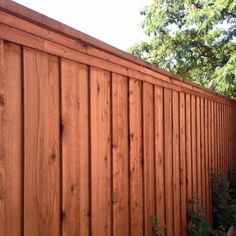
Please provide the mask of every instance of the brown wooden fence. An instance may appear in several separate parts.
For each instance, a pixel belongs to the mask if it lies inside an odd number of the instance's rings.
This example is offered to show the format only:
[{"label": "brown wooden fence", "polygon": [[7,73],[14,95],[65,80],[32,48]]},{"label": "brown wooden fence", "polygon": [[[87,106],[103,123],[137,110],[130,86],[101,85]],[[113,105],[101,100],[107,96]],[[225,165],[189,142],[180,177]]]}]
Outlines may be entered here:
[{"label": "brown wooden fence", "polygon": [[186,235],[187,209],[187,200],[197,194],[206,210],[207,217],[211,218],[211,189],[210,174],[215,168],[224,170],[228,173],[232,164],[236,142],[233,138],[234,131],[233,118],[235,103],[231,100],[179,78],[93,38],[12,2],[0,0],[0,234],[4,236],[27,235],[31,236],[76,235],[113,235],[122,236],[151,235],[153,216],[158,215],[166,226],[165,235]]}]

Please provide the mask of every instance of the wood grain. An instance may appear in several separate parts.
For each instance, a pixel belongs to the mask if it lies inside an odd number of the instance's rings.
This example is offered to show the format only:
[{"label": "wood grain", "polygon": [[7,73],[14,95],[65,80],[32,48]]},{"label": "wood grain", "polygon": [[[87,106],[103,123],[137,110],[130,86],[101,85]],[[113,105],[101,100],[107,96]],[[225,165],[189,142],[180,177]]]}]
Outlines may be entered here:
[{"label": "wood grain", "polygon": [[91,163],[92,185],[91,193],[92,195],[92,234],[101,235],[110,235],[112,226],[111,217],[111,160],[111,121],[110,116],[111,108],[110,92],[111,94],[110,77],[110,73],[96,68],[92,68],[91,71],[91,108]]},{"label": "wood grain", "polygon": [[0,219],[1,217],[0,226],[0,235],[21,235],[23,227],[22,228],[23,221],[22,217],[23,213],[22,198],[23,186],[22,179],[23,157],[23,129],[22,125],[23,121],[22,116],[23,112],[22,99],[22,62],[21,58],[22,52],[19,46],[9,43],[5,43],[0,40]]},{"label": "wood grain", "polygon": [[142,103],[141,99],[142,89],[142,85],[140,81],[131,78],[129,82],[129,95],[130,93],[129,102],[129,132],[130,130],[129,136],[130,142],[130,180],[130,227],[131,225],[130,231],[131,235],[140,235],[140,236],[144,234],[144,218],[143,209],[144,211],[143,204],[143,156],[142,133],[142,118],[141,114],[142,110]]},{"label": "wood grain", "polygon": [[144,163],[144,201],[145,223],[145,235],[152,235],[152,224],[155,214],[156,214],[155,209],[155,166],[154,157],[155,153],[154,144],[154,107],[153,105],[154,101],[153,84],[144,83],[143,86],[143,149],[144,157],[143,155],[144,160],[143,165]]},{"label": "wood grain", "polygon": [[112,125],[113,135],[112,142],[113,174],[113,235],[128,235],[129,231],[129,159],[128,136],[128,78],[117,74],[112,74]]},{"label": "wood grain", "polygon": [[181,202],[181,222],[182,234],[180,235],[186,235],[187,231],[187,209],[188,211],[187,204],[188,204],[187,197],[187,177],[186,154],[186,115],[185,117],[186,109],[186,100],[185,95],[184,93],[180,93],[179,103],[179,107],[180,111],[179,110],[180,116],[179,120],[180,128],[180,182]]},{"label": "wood grain", "polygon": [[61,80],[62,96],[61,94],[62,102],[62,123],[63,127],[62,140],[62,174],[63,178],[62,182],[63,190],[63,204],[63,235],[89,235],[89,215],[90,211],[89,206],[89,145],[88,134],[89,134],[88,125],[88,67],[68,60],[61,60]]},{"label": "wood grain", "polygon": [[24,103],[25,113],[24,127],[25,143],[24,147],[25,151],[24,182],[24,229],[25,235],[59,235],[60,227],[60,164],[59,139],[59,63],[58,58],[25,47],[24,52]]},{"label": "wood grain", "polygon": [[[173,91],[172,97],[173,96],[172,108],[173,112],[173,186],[174,212],[174,235],[178,236],[181,235],[181,200],[180,202],[181,197],[180,184],[181,180],[180,175],[181,175],[180,160],[180,127],[183,128],[180,124],[180,102],[179,93],[174,91]],[[183,135],[183,130],[182,133]]]},{"label": "wood grain", "polygon": [[172,145],[173,141],[172,122],[173,122],[172,117],[172,91],[168,89],[164,89],[164,120],[165,124],[164,129],[165,136],[164,140],[165,144],[165,164],[164,162],[165,168],[165,200],[166,228],[166,235],[168,236],[172,236],[174,232],[173,211],[174,213],[173,202],[173,152]]},{"label": "wood grain", "polygon": [[164,99],[163,88],[156,86],[155,87],[155,92],[154,90],[155,99],[154,103],[155,121],[155,160],[156,188],[156,212],[157,216],[159,216],[161,225],[165,225],[165,178],[164,157],[164,128],[163,130],[164,124]]}]

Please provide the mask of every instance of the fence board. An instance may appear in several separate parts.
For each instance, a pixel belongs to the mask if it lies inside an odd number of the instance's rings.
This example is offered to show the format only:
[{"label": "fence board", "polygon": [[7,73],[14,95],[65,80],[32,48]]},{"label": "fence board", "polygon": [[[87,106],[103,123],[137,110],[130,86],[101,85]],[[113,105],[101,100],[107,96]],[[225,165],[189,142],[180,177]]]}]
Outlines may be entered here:
[{"label": "fence board", "polygon": [[129,88],[129,92],[130,96],[129,101],[130,114],[129,119],[129,127],[130,131],[129,135],[130,141],[130,213],[131,235],[143,235],[144,224],[143,213],[143,156],[142,133],[142,103],[141,99],[142,95],[142,85],[140,81],[134,79],[130,79]]},{"label": "fence board", "polygon": [[186,162],[187,180],[187,199],[192,199],[193,195],[192,190],[192,155],[191,150],[192,152],[191,143],[191,132],[192,134],[191,125],[191,98],[189,94],[187,94],[186,97],[186,107],[185,111],[186,125]]},{"label": "fence board", "polygon": [[195,196],[196,198],[197,192],[197,155],[196,130],[196,123],[197,125],[196,118],[197,120],[196,113],[196,98],[195,96],[191,96],[191,120],[192,140],[192,166],[193,188],[193,196]]},{"label": "fence board", "polygon": [[91,87],[90,85],[91,93],[91,166],[91,176],[92,185],[91,183],[92,205],[92,234],[101,235],[110,235],[111,233],[111,160],[111,124],[110,115],[111,109],[110,92],[110,73],[96,68],[91,68]]},{"label": "fence board", "polygon": [[205,107],[204,100],[202,97],[200,100],[200,146],[201,150],[200,155],[200,176],[201,194],[202,204],[205,210],[206,208],[206,177],[205,173],[206,169],[205,162],[206,155],[205,148],[205,128],[206,130],[205,122],[204,117],[205,119]]},{"label": "fence board", "polygon": [[197,179],[197,197],[199,198],[201,205],[202,203],[202,190],[201,173],[201,167],[202,169],[201,162],[201,154],[202,150],[201,145],[201,112],[200,101],[200,97],[196,97],[196,136],[197,154],[196,159],[197,157],[197,166],[196,164],[197,169],[196,173]]},{"label": "fence board", "polygon": [[143,155],[144,163],[144,201],[145,223],[145,235],[152,235],[152,225],[153,219],[156,213],[155,210],[155,167],[154,156],[155,152],[154,145],[154,110],[153,101],[154,97],[153,90],[154,92],[153,85],[147,83],[143,83],[143,149],[144,157]]},{"label": "fence board", "polygon": [[25,118],[24,125],[25,147],[24,146],[25,153],[24,198],[24,223],[25,235],[59,235],[60,225],[60,163],[59,140],[59,61],[56,57],[30,49],[24,48],[24,98]]},{"label": "fence board", "polygon": [[62,141],[62,157],[63,191],[63,212],[64,216],[63,223],[63,235],[75,235],[79,233],[81,235],[89,235],[89,167],[88,127],[88,67],[68,60],[62,60],[61,65],[61,77],[62,99],[62,122],[63,126]]},{"label": "fence board", "polygon": [[187,195],[187,172],[186,167],[187,169],[186,162],[186,119],[185,115],[186,109],[186,102],[185,95],[184,93],[180,93],[180,105],[179,103],[180,109],[180,168],[181,172],[180,179],[181,189],[180,187],[181,195],[181,212],[182,228],[182,234],[180,235],[186,235],[187,227],[187,204],[188,206],[187,200],[188,202]]},{"label": "fence board", "polygon": [[155,86],[155,91],[154,95],[155,99],[154,101],[155,111],[155,161],[156,169],[155,167],[156,179],[156,213],[157,215],[160,219],[160,223],[161,225],[165,225],[165,181],[164,158],[164,132],[163,128],[164,116],[163,112],[164,110],[164,101],[163,88]]},{"label": "fence board", "polygon": [[22,119],[23,108],[22,103],[22,88],[21,49],[19,46],[8,43],[4,43],[0,40],[0,216],[1,220],[0,225],[0,230],[2,235],[20,235],[22,231],[22,222],[23,224],[22,215],[22,197],[23,185],[22,181],[23,155],[23,145],[22,138],[23,134]]},{"label": "fence board", "polygon": [[166,228],[166,235],[169,236],[173,235],[174,231],[172,230],[174,230],[173,213],[174,208],[173,207],[173,152],[172,145],[173,141],[172,122],[172,91],[168,89],[164,89],[164,120],[165,126],[164,125],[164,130],[165,154],[165,158],[164,162],[165,168],[165,200]]},{"label": "fence board", "polygon": [[128,235],[129,231],[129,190],[128,192],[129,186],[129,164],[128,133],[128,80],[127,78],[117,74],[112,74],[112,124],[113,136],[112,141],[113,173],[113,234],[118,236],[121,235]]},{"label": "fence board", "polygon": [[173,186],[174,210],[174,235],[178,236],[181,235],[181,218],[180,203],[181,205],[180,196],[181,195],[180,188],[180,126],[181,128],[180,121],[180,108],[179,103],[180,105],[179,97],[179,93],[174,91],[173,92],[173,100],[172,104],[173,116]]}]

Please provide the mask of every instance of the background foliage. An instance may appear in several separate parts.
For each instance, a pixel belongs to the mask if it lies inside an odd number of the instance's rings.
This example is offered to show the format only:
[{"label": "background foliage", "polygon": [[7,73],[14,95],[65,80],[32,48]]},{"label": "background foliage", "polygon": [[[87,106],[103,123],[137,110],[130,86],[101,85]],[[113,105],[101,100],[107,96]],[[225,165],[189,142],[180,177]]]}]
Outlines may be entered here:
[{"label": "background foliage", "polygon": [[229,182],[225,173],[219,171],[215,171],[212,176],[212,195],[213,217],[213,226],[214,228],[219,230],[220,231],[227,232],[230,226],[234,225],[236,222],[236,206],[235,189],[231,188]]},{"label": "background foliage", "polygon": [[143,31],[149,36],[149,41],[138,43],[129,49],[131,53],[169,71],[194,81],[202,85],[229,96],[236,98],[236,0],[153,0],[152,4],[144,8],[141,13],[145,18],[142,24]]},{"label": "background foliage", "polygon": [[201,205],[199,200],[195,197],[194,198],[189,200],[188,202],[189,206],[188,215],[188,225],[187,229],[188,233],[188,236],[205,236],[210,234],[213,233],[211,224],[209,222],[206,216],[205,215],[205,211],[203,207]]}]

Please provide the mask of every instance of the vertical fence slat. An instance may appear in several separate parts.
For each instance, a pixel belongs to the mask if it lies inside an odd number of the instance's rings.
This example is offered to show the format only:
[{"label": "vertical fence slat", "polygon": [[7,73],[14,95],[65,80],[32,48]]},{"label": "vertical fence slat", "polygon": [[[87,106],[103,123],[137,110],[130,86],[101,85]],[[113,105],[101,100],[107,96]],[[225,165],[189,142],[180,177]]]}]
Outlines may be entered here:
[{"label": "vertical fence slat", "polygon": [[129,181],[128,176],[129,172],[128,165],[129,161],[128,150],[128,78],[117,74],[112,74],[112,123],[113,137],[112,139],[113,173],[113,235],[128,235],[129,229],[129,208],[128,204],[129,190]]},{"label": "vertical fence slat", "polygon": [[191,96],[191,121],[192,139],[192,167],[193,189],[193,195],[195,196],[197,193],[197,150],[196,127],[196,98],[195,96]]},{"label": "vertical fence slat", "polygon": [[143,235],[143,160],[142,151],[143,153],[142,146],[142,106],[141,101],[142,85],[140,81],[134,79],[130,79],[129,89],[130,97],[129,105],[130,109],[130,135],[129,133],[130,139],[130,209],[131,231],[131,235]]},{"label": "vertical fence slat", "polygon": [[152,235],[152,226],[153,218],[155,214],[155,177],[154,173],[155,169],[154,156],[155,149],[154,148],[154,129],[153,102],[154,98],[153,91],[153,85],[147,83],[143,83],[143,145],[144,151],[143,149],[144,157],[143,155],[144,163],[144,201],[145,223],[145,235]]},{"label": "vertical fence slat", "polygon": [[185,111],[186,111],[185,115],[186,119],[186,162],[187,180],[187,200],[192,199],[193,196],[192,191],[192,159],[191,150],[192,152],[191,143],[191,136],[192,132],[191,127],[191,98],[189,94],[186,94],[186,107]]},{"label": "vertical fence slat", "polygon": [[63,235],[74,235],[78,234],[83,235],[89,235],[89,167],[88,122],[88,67],[68,60],[61,60],[61,67],[62,109],[62,122],[63,126],[62,141],[62,158],[63,188],[62,192],[63,194],[63,213],[64,217],[63,222]]},{"label": "vertical fence slat", "polygon": [[201,174],[201,167],[202,169],[201,162],[201,150],[202,152],[201,145],[201,115],[200,102],[200,98],[198,97],[196,97],[196,126],[197,130],[196,134],[197,146],[197,166],[196,164],[197,171],[196,169],[197,175],[197,196],[201,202],[202,204],[202,191]]},{"label": "vertical fence slat", "polygon": [[21,58],[21,49],[19,46],[9,43],[5,43],[0,40],[0,219],[0,231],[2,235],[21,235],[23,219],[22,218],[22,185],[22,175],[23,165],[22,160],[23,148],[22,150],[23,142],[23,130],[22,123],[23,125],[22,115],[23,111],[22,100],[22,77],[21,79],[22,72],[21,67],[22,63]]},{"label": "vertical fence slat", "polygon": [[173,92],[173,100],[172,104],[173,116],[173,184],[174,190],[173,188],[174,209],[174,213],[173,211],[174,217],[174,235],[178,236],[181,235],[181,210],[180,203],[181,205],[180,198],[180,193],[181,195],[180,188],[180,137],[180,113],[180,104],[179,93],[174,91]]},{"label": "vertical fence slat", "polygon": [[219,126],[220,128],[219,121],[219,116],[220,116],[219,112],[220,114],[219,109],[219,105],[220,104],[216,103],[216,140],[217,156],[217,169],[220,169],[220,137]]},{"label": "vertical fence slat", "polygon": [[173,158],[172,153],[173,155],[172,144],[173,140],[172,129],[172,91],[168,89],[164,89],[164,124],[165,122],[164,131],[165,153],[165,198],[166,226],[166,232],[167,236],[172,236],[173,234],[173,194]]},{"label": "vertical fence slat", "polygon": [[200,161],[200,176],[201,193],[202,205],[206,212],[206,177],[205,173],[206,169],[205,162],[206,155],[205,148],[205,128],[206,130],[205,123],[205,119],[204,121],[205,115],[205,107],[204,100],[202,97],[200,100],[200,146],[201,150]]},{"label": "vertical fence slat", "polygon": [[217,139],[217,129],[216,131],[217,126],[216,121],[217,121],[216,116],[216,104],[213,100],[213,118],[212,116],[213,122],[213,140],[214,138],[213,147],[214,145],[213,153],[214,151],[213,156],[214,163],[213,168],[213,173],[217,168],[217,144],[218,146]]},{"label": "vertical fence slat", "polygon": [[209,180],[209,200],[209,219],[211,222],[212,218],[212,203],[211,199],[212,195],[212,186],[211,179],[212,175],[213,159],[213,140],[212,129],[213,125],[212,114],[212,101],[210,100],[208,100],[208,118],[209,134],[208,139],[209,137],[209,157],[208,161],[209,169],[208,168],[209,174],[208,172]]},{"label": "vertical fence slat", "polygon": [[25,235],[59,235],[60,227],[60,163],[59,140],[59,61],[56,57],[30,49],[24,49],[24,94],[25,120],[24,124],[25,146],[25,175],[24,210],[24,219]]},{"label": "vertical fence slat", "polygon": [[92,210],[91,208],[92,216],[92,234],[103,235],[111,235],[111,137],[110,102],[110,73],[99,69],[91,68],[90,76],[91,98],[91,155],[92,193]]},{"label": "vertical fence slat", "polygon": [[205,164],[205,191],[206,211],[206,215],[209,219],[209,158],[210,160],[209,153],[209,149],[210,145],[209,140],[209,131],[208,116],[209,108],[208,104],[208,100],[206,99],[205,98],[204,105],[204,113],[205,129],[204,127],[205,135],[204,143],[205,149],[205,160],[204,158]]},{"label": "vertical fence slat", "polygon": [[160,217],[160,221],[161,225],[165,225],[165,188],[164,181],[165,183],[164,177],[165,179],[164,164],[164,132],[163,128],[164,116],[164,104],[163,106],[164,101],[163,88],[155,86],[155,102],[154,100],[155,106],[155,139],[155,162],[156,166],[155,170],[156,176],[156,214]]},{"label": "vertical fence slat", "polygon": [[180,181],[181,201],[181,222],[182,234],[180,235],[186,235],[187,227],[187,211],[188,209],[187,204],[188,206],[187,199],[187,172],[186,167],[187,169],[186,162],[186,117],[185,115],[186,111],[186,107],[185,94],[181,92],[180,95],[180,105],[179,103],[180,111],[180,118],[179,122],[180,126]]}]

